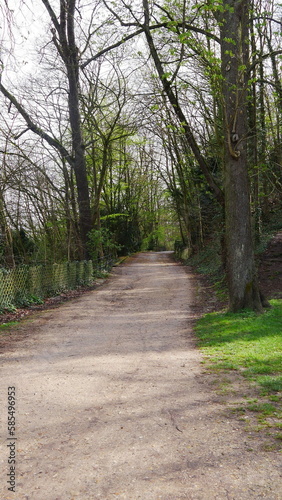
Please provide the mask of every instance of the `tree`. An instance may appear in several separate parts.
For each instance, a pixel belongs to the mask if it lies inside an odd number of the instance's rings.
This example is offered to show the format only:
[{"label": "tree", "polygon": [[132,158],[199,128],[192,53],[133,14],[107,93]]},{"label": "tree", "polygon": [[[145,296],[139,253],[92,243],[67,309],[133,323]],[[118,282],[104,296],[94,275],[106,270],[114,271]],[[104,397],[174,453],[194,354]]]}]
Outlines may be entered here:
[{"label": "tree", "polygon": [[112,154],[116,144],[121,140],[131,136],[135,133],[135,126],[126,109],[129,104],[130,98],[127,91],[125,78],[121,71],[119,61],[110,61],[109,59],[104,61],[107,69],[106,76],[101,75],[103,65],[103,61],[100,61],[98,73],[96,74],[93,70],[86,75],[89,82],[89,91],[85,96],[81,96],[82,106],[84,134],[86,141],[86,156],[88,167],[89,182],[93,194],[92,198],[93,224],[97,230],[100,228],[100,209],[101,197],[104,188],[107,183],[107,178],[112,170]]},{"label": "tree", "polygon": [[68,102],[69,122],[71,130],[72,147],[70,151],[56,138],[44,131],[20,103],[19,100],[0,83],[0,90],[5,97],[13,104],[24,119],[27,125],[28,129],[44,139],[50,146],[56,149],[63,158],[69,163],[70,167],[74,169],[76,181],[78,202],[79,216],[80,240],[81,240],[80,253],[81,258],[87,256],[87,235],[92,227],[92,222],[86,166],[85,153],[85,148],[82,133],[79,99],[80,90],[79,77],[79,57],[76,43],[75,30],[76,0],[60,0],[60,13],[57,17],[48,0],[42,0],[52,23],[52,40],[63,63],[65,68],[68,85]]},{"label": "tree", "polygon": [[[131,24],[122,20],[120,13],[115,17],[125,26],[138,26],[143,28],[149,51],[165,94],[181,126],[187,142],[193,153],[209,185],[219,202],[225,205],[226,246],[227,252],[227,268],[230,304],[230,310],[235,311],[247,307],[257,310],[263,309],[258,288],[254,259],[251,222],[250,195],[247,156],[247,137],[248,133],[247,118],[248,107],[247,100],[249,73],[249,34],[248,29],[250,5],[249,0],[227,0],[216,4],[210,3],[206,6],[218,22],[219,39],[209,28],[202,28],[197,20],[201,17],[201,6],[198,11],[199,15],[189,24],[186,19],[185,5],[181,14],[177,6],[174,14],[171,6],[157,6],[165,15],[157,25],[168,30],[174,41],[178,39],[181,49],[173,71],[165,68],[171,66],[166,52],[164,56],[163,29],[161,39],[161,48],[157,47],[152,32],[157,27],[151,21],[154,16],[147,0],[143,0],[143,20],[138,20],[138,16],[134,16],[130,7],[126,8],[135,20]],[[197,58],[217,68],[217,50],[212,51],[209,42],[206,48],[196,41],[193,50],[191,33],[201,33],[207,40],[213,40],[219,43],[221,54],[221,69],[212,75],[213,79],[222,82],[219,100],[222,104],[225,151],[224,162],[224,202],[221,190],[212,175],[206,160],[195,138],[195,133],[188,121],[178,93],[177,79],[181,67],[185,62],[185,44],[192,50]],[[207,20],[204,14],[203,19]]]},{"label": "tree", "polygon": [[249,60],[249,33],[248,29],[250,4],[248,0],[228,0],[223,3],[224,11],[215,13],[220,25],[221,47],[222,92],[224,111],[225,167],[225,211],[226,233],[227,269],[229,292],[230,310],[235,311],[246,308],[262,311],[262,307],[255,267],[251,224],[250,195],[247,156],[247,140],[248,128],[247,115],[248,107],[247,103]]},{"label": "tree", "polygon": [[[120,219],[122,227],[128,226],[131,215],[134,227],[140,228],[140,213],[144,222],[143,233],[156,231],[161,206],[164,180],[174,202],[184,240],[191,244],[197,223],[199,238],[203,240],[203,220],[208,220],[210,212],[205,209],[213,197],[219,205],[214,202],[212,210],[218,218],[221,208],[225,206],[227,268],[231,311],[246,307],[261,311],[262,303],[257,284],[252,237],[251,209],[258,214],[258,225],[262,200],[265,215],[271,192],[277,194],[281,188],[280,166],[281,162],[281,86],[278,57],[281,53],[279,38],[266,23],[281,25],[274,17],[274,10],[268,1],[271,12],[263,12],[263,1],[257,6],[249,0],[223,0],[198,4],[168,0],[163,4],[149,4],[148,0],[143,0],[143,9],[135,8],[135,4],[122,3],[117,12],[114,2],[104,0],[102,9],[108,7],[109,17],[96,15],[99,4],[86,7],[74,0],[57,0],[58,13],[48,0],[41,0],[51,21],[52,43],[45,44],[44,55],[51,57],[56,76],[47,97],[59,92],[58,106],[64,118],[64,130],[62,134],[60,112],[55,127],[50,126],[55,112],[48,115],[32,108],[26,99],[15,98],[1,82],[1,91],[23,117],[29,129],[57,151],[64,185],[64,208],[68,237],[75,234],[76,201],[74,195],[77,189],[81,237],[84,248],[88,230],[95,219],[99,227],[99,215],[116,230]],[[103,66],[105,54],[114,52],[117,79],[111,89],[104,76],[109,69],[108,57],[100,75],[96,69]],[[137,140],[132,153],[134,140],[128,138],[133,114]],[[50,202],[50,220],[59,226],[61,219],[57,218]],[[148,68],[150,75],[136,72],[138,65]],[[141,39],[141,45],[134,50],[134,37]],[[135,100],[134,113],[130,108],[133,94]],[[26,129],[16,134],[19,139],[26,133]],[[142,135],[143,146],[135,146]],[[46,190],[54,193],[48,180]],[[131,66],[136,77],[130,79]],[[66,95],[68,100],[66,114],[64,108]],[[154,70],[146,63],[152,61]],[[59,203],[54,210],[62,210]],[[130,50],[125,47],[131,41]]]}]

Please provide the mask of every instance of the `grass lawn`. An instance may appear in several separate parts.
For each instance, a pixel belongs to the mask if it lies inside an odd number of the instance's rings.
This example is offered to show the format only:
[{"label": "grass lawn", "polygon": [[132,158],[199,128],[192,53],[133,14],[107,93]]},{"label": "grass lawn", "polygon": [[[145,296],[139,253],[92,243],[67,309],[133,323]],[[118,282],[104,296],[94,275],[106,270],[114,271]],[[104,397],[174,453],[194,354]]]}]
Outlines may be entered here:
[{"label": "grass lawn", "polygon": [[235,409],[247,419],[248,415],[255,416],[261,428],[275,429],[274,438],[282,443],[282,317],[282,300],[271,300],[272,308],[259,315],[250,311],[246,311],[239,313],[215,313],[207,314],[197,322],[196,331],[200,348],[204,352],[209,369],[216,373],[231,373],[243,377],[253,389],[253,393],[256,397],[244,402]]}]

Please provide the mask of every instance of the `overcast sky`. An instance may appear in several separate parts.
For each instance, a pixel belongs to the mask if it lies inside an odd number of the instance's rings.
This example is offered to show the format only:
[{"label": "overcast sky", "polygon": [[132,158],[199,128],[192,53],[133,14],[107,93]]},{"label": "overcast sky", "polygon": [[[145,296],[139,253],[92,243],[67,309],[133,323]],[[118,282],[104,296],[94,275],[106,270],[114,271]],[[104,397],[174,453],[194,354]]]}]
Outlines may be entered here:
[{"label": "overcast sky", "polygon": [[1,58],[4,64],[4,78],[16,79],[37,71],[36,58],[36,48],[39,42],[41,34],[45,35],[47,14],[41,0],[25,0],[20,9],[18,8],[19,0],[9,0],[9,6],[11,11],[11,15],[8,21],[2,10],[0,28],[1,44]]}]

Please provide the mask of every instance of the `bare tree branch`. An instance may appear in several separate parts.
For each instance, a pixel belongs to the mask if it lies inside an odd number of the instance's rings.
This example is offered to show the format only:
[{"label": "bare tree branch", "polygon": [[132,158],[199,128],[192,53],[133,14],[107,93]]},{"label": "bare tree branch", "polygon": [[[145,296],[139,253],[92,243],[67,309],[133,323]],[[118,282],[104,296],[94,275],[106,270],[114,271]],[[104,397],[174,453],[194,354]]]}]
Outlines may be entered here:
[{"label": "bare tree branch", "polygon": [[[143,33],[144,33],[144,25],[137,30],[130,34],[125,36],[117,42],[103,49],[80,65],[81,69],[83,69],[89,64],[103,55],[108,52],[120,46],[129,40]],[[191,31],[205,35],[214,40],[218,43],[220,43],[220,39],[215,35],[203,29],[185,23],[185,29]],[[161,23],[150,26],[146,28],[151,31],[156,30],[162,28],[170,29],[169,23]],[[179,22],[175,26],[183,28],[183,22]]]},{"label": "bare tree branch", "polygon": [[30,130],[43,139],[52,147],[56,149],[60,153],[62,157],[66,158],[66,159],[72,167],[74,162],[72,157],[63,145],[56,139],[51,136],[45,132],[34,122],[30,116],[23,107],[13,95],[0,83],[0,90],[5,97],[9,100],[11,104],[13,104],[24,119],[28,125],[28,129]]}]

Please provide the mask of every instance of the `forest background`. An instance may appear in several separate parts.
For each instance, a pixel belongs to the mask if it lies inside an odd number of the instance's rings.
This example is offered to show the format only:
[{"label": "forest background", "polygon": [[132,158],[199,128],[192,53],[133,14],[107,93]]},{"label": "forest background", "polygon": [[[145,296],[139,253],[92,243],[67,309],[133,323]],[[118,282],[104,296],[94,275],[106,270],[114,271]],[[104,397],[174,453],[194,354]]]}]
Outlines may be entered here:
[{"label": "forest background", "polygon": [[1,266],[10,268],[20,264],[49,263],[88,259],[110,254],[122,255],[139,250],[174,249],[186,249],[187,256],[197,253],[212,239],[216,241],[228,287],[230,310],[246,308],[261,310],[267,303],[259,292],[254,253],[255,245],[261,241],[265,226],[271,223],[274,229],[281,228],[282,151],[281,4],[275,1],[228,0],[144,2],[68,0],[26,0],[16,4],[10,0],[1,5],[1,53],[0,196]]}]

